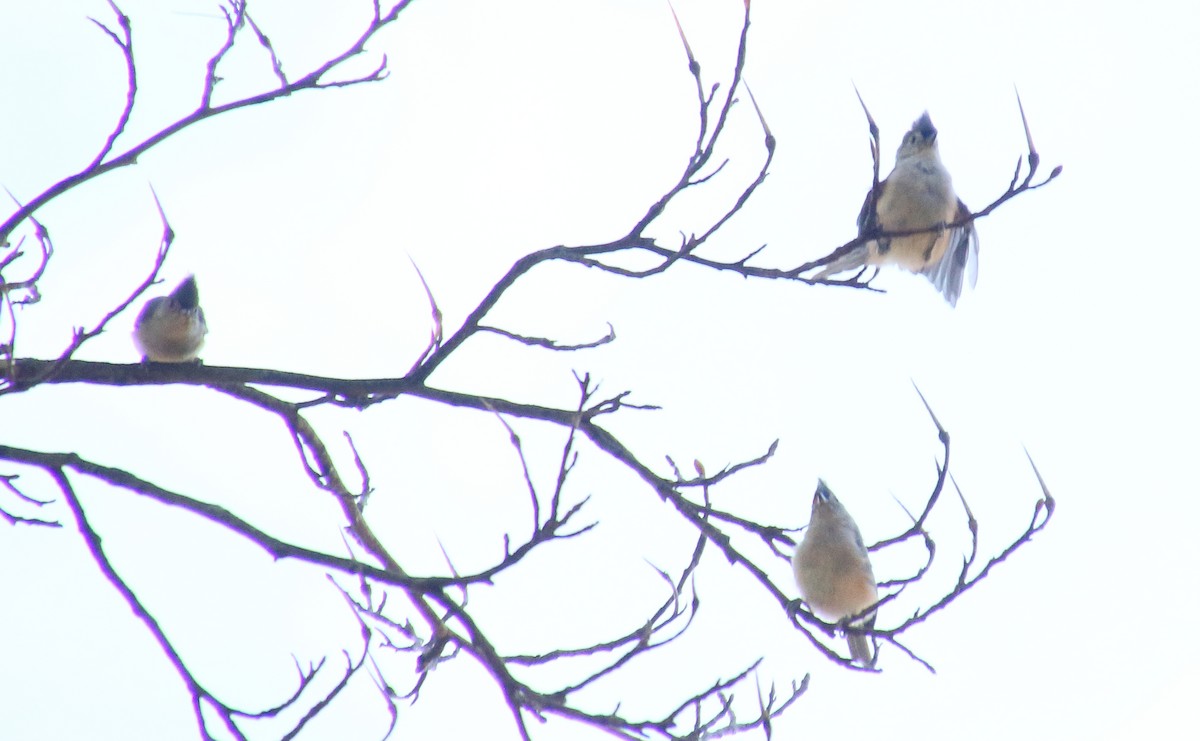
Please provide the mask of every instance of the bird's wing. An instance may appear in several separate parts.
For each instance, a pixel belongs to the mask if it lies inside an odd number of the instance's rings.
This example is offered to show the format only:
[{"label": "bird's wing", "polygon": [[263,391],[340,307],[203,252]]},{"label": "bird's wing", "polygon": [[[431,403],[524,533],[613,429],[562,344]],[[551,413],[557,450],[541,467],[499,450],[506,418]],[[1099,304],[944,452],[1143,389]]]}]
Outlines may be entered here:
[{"label": "bird's wing", "polygon": [[[925,268],[922,272],[942,294],[948,303],[953,307],[961,294],[964,274],[973,289],[976,283],[978,264],[978,239],[974,224],[972,222],[950,230],[949,245],[941,259]],[[959,221],[970,216],[971,212],[960,199],[954,221]]]},{"label": "bird's wing", "polygon": [[860,236],[878,230],[876,206],[883,194],[887,181],[885,177],[873,190],[868,192],[861,207],[857,222]]}]

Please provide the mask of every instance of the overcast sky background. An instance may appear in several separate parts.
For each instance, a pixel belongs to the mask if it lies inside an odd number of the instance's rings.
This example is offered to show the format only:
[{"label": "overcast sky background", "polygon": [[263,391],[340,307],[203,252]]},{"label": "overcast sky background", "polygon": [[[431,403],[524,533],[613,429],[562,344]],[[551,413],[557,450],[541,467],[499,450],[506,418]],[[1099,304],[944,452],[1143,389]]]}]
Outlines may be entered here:
[{"label": "overcast sky background", "polygon": [[[1197,9],[1186,3],[759,3],[753,7],[746,77],[779,145],[767,181],[702,254],[729,260],[767,244],[756,264],[790,268],[850,239],[871,170],[856,84],[882,129],[885,173],[903,131],[927,108],[960,197],[976,209],[1002,193],[1025,146],[1013,86],[1019,89],[1045,171],[1062,163],[1063,177],[981,219],[979,284],[951,311],[923,278],[886,270],[875,293],[720,275],[684,265],[642,282],[556,265],[522,278],[488,321],[514,331],[580,343],[616,328],[616,343],[567,356],[480,338],[432,377],[436,386],[550,405],[574,404],[573,368],[662,411],[620,414],[606,423],[648,464],[699,459],[711,470],[780,445],[775,459],[716,488],[717,505],[781,524],[803,525],[817,476],[830,482],[871,543],[897,531],[929,492],[941,446],[911,383],[919,385],[953,439],[952,469],[981,524],[982,553],[992,556],[1023,529],[1040,492],[1022,448],[1030,450],[1060,506],[1052,525],[971,593],[906,637],[937,675],[885,647],[879,676],[843,671],[816,653],[744,576],[710,553],[697,585],[703,604],[692,641],[590,696],[603,711],[619,696],[630,715],[653,714],[760,657],[763,686],[813,673],[811,689],[774,728],[779,738],[1177,738],[1193,725],[1200,649],[1190,635],[1197,606],[1196,392],[1194,203]],[[313,93],[218,118],[179,134],[130,167],[78,188],[39,212],[57,246],[38,306],[20,314],[19,356],[50,357],[130,291],[151,265],[160,229],[148,186],[153,185],[178,236],[164,273],[170,285],[194,271],[210,327],[205,362],[351,377],[400,376],[429,337],[427,300],[409,260],[417,262],[453,329],[516,258],[547,245],[601,243],[622,235],[680,174],[696,135],[695,89],[666,2],[417,0],[354,68],[365,72],[386,51],[392,76],[380,84]],[[0,528],[6,651],[0,679],[0,738],[184,738],[195,734],[186,692],[157,647],[91,563],[61,502],[48,508],[66,529]],[[291,691],[293,652],[304,664],[353,646],[357,628],[325,578],[135,496],[80,484],[85,504],[114,561],[156,614],[200,677],[232,705],[272,706]],[[311,489],[279,424],[200,387],[94,388],[54,386],[4,398],[0,411],[6,444],[82,455],[222,506],[284,538],[342,553],[332,503]],[[372,474],[371,523],[412,573],[444,571],[439,541],[463,573],[494,561],[504,532],[523,533],[529,519],[520,471],[504,430],[492,416],[402,399],[361,413],[313,411],[331,446],[350,430]],[[692,537],[642,484],[586,446],[570,492],[601,527],[529,564],[528,571],[471,596],[508,652],[534,651],[623,633],[665,595],[648,562],[677,574]],[[24,201],[91,160],[123,102],[121,57],[87,17],[112,18],[106,3],[77,0],[0,8],[0,89],[4,90],[0,183]],[[123,2],[133,21],[142,102],[118,151],[190,109],[223,27],[214,3]],[[441,665],[394,737],[516,738],[495,686],[463,659]],[[295,77],[358,35],[367,4],[260,1],[250,9]],[[743,91],[719,151],[731,164],[663,217],[657,235],[703,230],[760,168],[764,150],[758,122]],[[729,82],[742,3],[678,0],[675,7],[708,83]],[[374,738],[387,720],[366,687],[331,708],[303,739]],[[967,545],[959,511],[946,499],[933,523],[941,560],[930,590],[952,580]],[[252,93],[273,82],[262,54],[250,43],[230,59],[218,97]],[[134,363],[131,310],[78,356]],[[560,433],[516,422],[541,482],[553,478]],[[537,738],[598,739],[594,732],[557,723],[534,727]],[[879,616],[888,625],[934,592],[915,591]],[[877,576],[900,574],[911,560],[901,553],[876,561]],[[788,565],[759,554],[775,581],[794,593]],[[52,494],[45,478],[25,471],[28,493]]]}]

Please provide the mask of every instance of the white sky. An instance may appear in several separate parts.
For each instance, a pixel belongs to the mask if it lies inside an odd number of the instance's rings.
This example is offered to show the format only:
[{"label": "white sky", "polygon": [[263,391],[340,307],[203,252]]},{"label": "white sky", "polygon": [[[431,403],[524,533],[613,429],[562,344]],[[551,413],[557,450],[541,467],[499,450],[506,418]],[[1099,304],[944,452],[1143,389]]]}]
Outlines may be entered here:
[{"label": "white sky", "polygon": [[[964,599],[906,637],[937,675],[885,648],[880,676],[847,672],[819,656],[747,578],[710,553],[697,584],[703,603],[693,638],[619,684],[626,711],[653,714],[763,655],[762,684],[813,674],[810,691],[774,726],[779,738],[1178,738],[1193,724],[1200,652],[1189,631],[1197,605],[1196,358],[1185,328],[1196,315],[1190,226],[1198,154],[1188,128],[1197,115],[1195,7],[1186,3],[794,3],[763,0],[754,6],[746,75],[779,145],[769,179],[704,253],[726,259],[768,244],[757,264],[789,268],[848,240],[870,176],[865,124],[851,84],[857,85],[882,129],[885,172],[903,130],[928,108],[959,194],[975,209],[1001,194],[1025,145],[1012,87],[1019,88],[1045,170],[1063,163],[1062,178],[980,220],[980,283],[952,312],[922,278],[887,271],[877,282],[888,294],[754,281],[684,266],[639,282],[570,267],[545,267],[521,280],[488,321],[514,331],[584,342],[615,326],[615,344],[566,356],[479,338],[432,378],[437,386],[551,405],[574,404],[574,368],[663,411],[625,413],[607,422],[647,464],[700,459],[712,470],[780,445],[775,459],[718,487],[716,504],[778,523],[804,524],[815,479],[824,476],[873,542],[904,526],[893,496],[915,508],[931,487],[937,437],[909,382],[917,382],[953,438],[952,468],[981,523],[984,554],[995,553],[1024,527],[1039,491],[1021,446],[1031,451],[1060,506],[1052,525]],[[408,257],[420,265],[452,329],[517,257],[548,245],[599,243],[620,236],[679,174],[695,137],[695,92],[666,2],[418,1],[372,46],[361,70],[387,52],[392,76],[381,84],[309,94],[199,124],[122,170],[67,194],[39,213],[59,250],[42,284],[44,303],[20,316],[19,355],[57,355],[75,325],[90,325],[145,275],[159,240],[151,183],[179,236],[164,273],[169,283],[195,271],[211,330],[205,362],[354,377],[402,375],[428,338],[428,308]],[[324,578],[128,494],[82,485],[85,504],[113,559],[205,682],[232,704],[272,706],[291,690],[292,661],[336,660],[358,631]],[[5,668],[0,674],[0,738],[184,738],[195,734],[187,695],[173,671],[67,529],[3,528]],[[280,537],[341,553],[332,504],[311,489],[279,424],[204,389],[54,387],[6,397],[0,410],[9,445],[80,454],[224,506]],[[411,573],[443,571],[439,539],[462,572],[487,565],[529,522],[519,469],[502,427],[490,416],[403,399],[361,413],[314,411],[331,446],[350,430],[372,473],[371,522]],[[646,561],[677,573],[692,538],[645,487],[586,445],[570,496],[593,496],[585,515],[602,523],[588,538],[550,546],[527,570],[471,595],[504,651],[519,652],[606,638],[635,624],[664,595]],[[111,18],[102,1],[0,8],[0,84],[5,102],[0,183],[25,200],[89,161],[122,102],[120,56],[85,17]],[[204,56],[220,41],[215,4],[124,2],[133,21],[142,95],[126,145],[195,104]],[[397,738],[516,738],[495,686],[463,659],[438,667],[419,705],[403,711]],[[361,15],[341,3],[259,1],[250,7],[294,76],[357,36]],[[657,235],[703,230],[761,165],[761,132],[743,91],[720,151],[732,160],[720,177],[666,214]],[[708,82],[729,81],[742,3],[676,0],[679,16]],[[375,738],[385,717],[365,687],[312,726],[305,739]],[[930,581],[952,579],[966,542],[949,498],[934,525],[943,562]],[[254,92],[272,79],[251,45],[226,68],[224,94]],[[516,422],[541,482],[553,478],[560,433]],[[79,357],[133,363],[130,311]],[[533,727],[538,739],[584,739],[599,734],[556,723]],[[779,584],[794,591],[786,563],[761,558]],[[587,696],[597,711],[612,708],[612,685]],[[906,559],[877,561],[877,575],[902,572]],[[916,603],[900,602],[879,620],[894,623]],[[42,476],[25,473],[30,493],[49,494]]]}]

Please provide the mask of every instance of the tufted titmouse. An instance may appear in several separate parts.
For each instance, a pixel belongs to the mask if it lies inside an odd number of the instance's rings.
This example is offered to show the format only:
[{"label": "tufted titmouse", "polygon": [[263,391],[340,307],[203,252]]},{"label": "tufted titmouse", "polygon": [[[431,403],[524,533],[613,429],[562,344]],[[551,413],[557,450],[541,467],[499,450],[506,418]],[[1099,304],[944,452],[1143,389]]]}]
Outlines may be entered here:
[{"label": "tufted titmouse", "polygon": [[146,302],[135,323],[134,341],[144,360],[158,362],[177,363],[194,361],[204,341],[207,330],[203,312],[199,305],[197,285],[194,276],[187,276],[170,295],[153,298]]},{"label": "tufted titmouse", "polygon": [[[810,522],[804,536],[793,557],[795,576],[803,598],[815,615],[828,622],[835,623],[865,610],[878,601],[877,587],[867,552],[857,526],[847,511],[823,481],[819,481],[813,500]],[[848,640],[852,659],[864,666],[873,666],[874,661],[867,637],[861,634],[848,634]],[[873,628],[875,616],[873,612],[858,624]]]},{"label": "tufted titmouse", "polygon": [[[926,111],[913,125],[898,148],[894,169],[865,200],[858,219],[859,235],[936,228],[969,217],[971,212],[954,193],[950,176],[941,161],[937,141],[937,131]],[[866,242],[832,263],[814,278],[821,279],[834,274],[871,265],[894,264],[927,277],[951,305],[955,306],[961,291],[965,271],[973,288],[976,277],[978,238],[973,222],[960,227],[904,236],[884,237]]]}]

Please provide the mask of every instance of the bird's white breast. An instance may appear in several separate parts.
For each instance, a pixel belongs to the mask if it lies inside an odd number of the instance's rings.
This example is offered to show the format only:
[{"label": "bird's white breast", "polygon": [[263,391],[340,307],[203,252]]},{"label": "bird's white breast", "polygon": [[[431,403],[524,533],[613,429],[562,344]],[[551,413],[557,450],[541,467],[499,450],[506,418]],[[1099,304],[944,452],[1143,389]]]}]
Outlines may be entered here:
[{"label": "bird's white breast", "polygon": [[[902,231],[932,227],[952,222],[957,211],[957,198],[954,192],[949,174],[935,156],[931,157],[915,157],[899,162],[887,179],[885,187],[876,207],[879,229],[884,232]],[[949,232],[942,232],[890,238],[886,252],[873,245],[872,262],[891,262],[915,272],[940,259],[945,252],[949,241]]]}]

